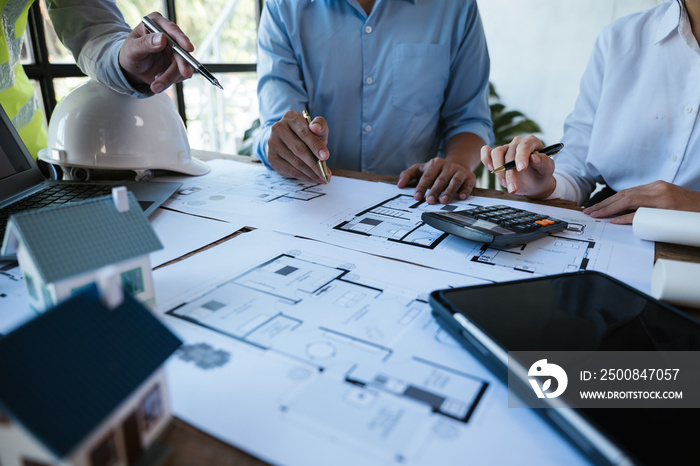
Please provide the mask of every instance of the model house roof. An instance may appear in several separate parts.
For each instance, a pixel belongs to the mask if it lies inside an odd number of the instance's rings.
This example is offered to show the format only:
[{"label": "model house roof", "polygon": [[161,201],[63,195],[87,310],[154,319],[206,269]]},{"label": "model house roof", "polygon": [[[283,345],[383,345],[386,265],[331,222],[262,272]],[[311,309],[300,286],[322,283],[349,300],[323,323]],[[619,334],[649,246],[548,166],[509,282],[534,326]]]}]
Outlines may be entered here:
[{"label": "model house roof", "polygon": [[134,196],[128,193],[129,209],[123,212],[118,211],[112,196],[105,196],[59,206],[33,210],[14,215],[9,220],[5,239],[2,247],[3,255],[15,253],[19,240],[23,243],[44,281],[50,283],[146,254],[163,247]]},{"label": "model house roof", "polygon": [[71,298],[0,339],[0,405],[12,419],[21,423],[39,440],[60,458],[69,453],[165,361],[181,342],[140,303],[126,293],[122,304],[112,310],[105,308],[98,298],[97,289],[94,285],[84,292]]}]

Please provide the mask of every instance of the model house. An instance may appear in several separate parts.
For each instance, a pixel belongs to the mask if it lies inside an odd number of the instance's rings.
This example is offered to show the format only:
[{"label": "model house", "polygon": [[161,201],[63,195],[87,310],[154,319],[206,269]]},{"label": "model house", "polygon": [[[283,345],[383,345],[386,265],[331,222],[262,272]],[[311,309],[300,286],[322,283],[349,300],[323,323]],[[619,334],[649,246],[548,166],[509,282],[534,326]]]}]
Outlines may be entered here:
[{"label": "model house", "polygon": [[26,285],[30,306],[37,311],[43,311],[64,300],[94,282],[96,271],[108,265],[114,266],[119,272],[124,288],[144,304],[152,305],[155,299],[151,270],[150,253],[163,247],[156,234],[134,196],[123,187],[114,188],[112,196],[105,196],[78,202],[24,212],[10,217],[1,252],[2,256],[16,254]]},{"label": "model house", "polygon": [[[115,306],[112,310],[101,299],[106,293],[92,285],[86,289],[0,339],[0,446],[0,462],[3,466],[18,465],[132,465],[140,458],[152,458],[154,442],[171,418],[163,363],[182,343],[140,303],[127,293],[120,293],[121,300],[114,301],[114,293],[106,298]],[[112,284],[120,287],[119,280],[114,280]]]}]

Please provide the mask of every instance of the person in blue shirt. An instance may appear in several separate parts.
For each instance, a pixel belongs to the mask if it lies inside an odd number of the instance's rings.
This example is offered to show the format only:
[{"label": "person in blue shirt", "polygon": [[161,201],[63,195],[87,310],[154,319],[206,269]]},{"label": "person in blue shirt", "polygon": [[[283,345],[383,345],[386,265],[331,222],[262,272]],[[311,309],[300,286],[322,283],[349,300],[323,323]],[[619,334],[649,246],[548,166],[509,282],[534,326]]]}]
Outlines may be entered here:
[{"label": "person in blue shirt", "polygon": [[[329,167],[382,174],[399,175],[399,188],[417,182],[414,197],[432,204],[467,198],[476,182],[473,170],[479,165],[479,149],[493,137],[488,99],[489,57],[478,8],[475,0],[267,0],[261,16],[258,43],[258,89],[261,129],[255,140],[255,154],[260,160],[283,176],[302,180],[324,182],[317,160],[326,160]],[[313,120],[309,125],[300,112],[307,108]]]}]

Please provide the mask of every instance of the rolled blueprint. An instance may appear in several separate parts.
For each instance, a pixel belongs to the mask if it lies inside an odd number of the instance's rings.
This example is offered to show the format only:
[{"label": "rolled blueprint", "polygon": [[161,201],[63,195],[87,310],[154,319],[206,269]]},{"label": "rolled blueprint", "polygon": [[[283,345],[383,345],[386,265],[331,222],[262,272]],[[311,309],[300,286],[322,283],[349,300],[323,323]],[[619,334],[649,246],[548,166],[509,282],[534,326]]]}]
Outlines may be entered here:
[{"label": "rolled blueprint", "polygon": [[651,241],[672,243],[700,247],[700,212],[692,212],[641,207],[636,212],[633,222],[633,233],[638,238]]},{"label": "rolled blueprint", "polygon": [[651,293],[653,297],[662,301],[677,305],[689,307],[700,308],[700,264],[662,259],[658,259],[655,264],[652,275]]}]

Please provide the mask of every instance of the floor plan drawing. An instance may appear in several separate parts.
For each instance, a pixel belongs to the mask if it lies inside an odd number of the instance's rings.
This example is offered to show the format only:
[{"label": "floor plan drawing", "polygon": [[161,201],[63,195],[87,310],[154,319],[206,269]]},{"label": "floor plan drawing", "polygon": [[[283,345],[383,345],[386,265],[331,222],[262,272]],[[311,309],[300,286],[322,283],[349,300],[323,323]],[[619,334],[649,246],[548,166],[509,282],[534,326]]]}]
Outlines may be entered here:
[{"label": "floor plan drawing", "polygon": [[236,197],[257,203],[303,201],[307,201],[325,195],[317,189],[320,183],[309,183],[283,178],[273,172],[265,171],[245,178],[243,182],[239,181],[239,177],[218,176],[214,178],[194,179],[176,192],[174,198],[178,201],[188,205],[195,206],[210,204],[212,209],[217,209],[214,204],[232,197]]},{"label": "floor plan drawing", "polygon": [[521,245],[515,248],[499,248],[483,245],[479,250],[470,260],[475,263],[486,264],[526,273],[539,274],[548,274],[574,272],[587,269],[589,261],[589,254],[593,252],[596,246],[596,241],[579,239],[558,234],[554,234],[540,242],[533,242]]},{"label": "floor plan drawing", "polygon": [[0,261],[0,337],[8,333],[38,315],[29,305],[27,300],[25,283],[20,269],[16,261]]},{"label": "floor plan drawing", "polygon": [[[538,212],[568,222],[566,229],[531,242],[506,248],[466,240],[430,227],[421,220],[421,213],[440,210],[460,211],[482,206],[501,204],[533,210],[532,206],[515,201],[472,196],[466,200],[444,205],[431,205],[417,201],[410,195],[394,191],[394,195],[351,212],[347,210],[329,215],[313,211],[292,224],[280,225],[279,230],[365,252],[412,262],[430,267],[497,281],[526,278],[536,275],[548,275],[590,269],[613,274],[623,281],[638,286],[634,269],[615,268],[618,255],[629,261],[628,251],[632,249],[626,240],[617,241],[617,237],[629,237],[631,233],[628,228],[590,217],[578,211],[537,205]],[[649,259],[642,253],[640,267]],[[634,248],[640,250],[637,241]],[[654,253],[648,248],[649,255]]]},{"label": "floor plan drawing", "polygon": [[[434,270],[428,275],[425,268],[344,249],[315,241],[256,230],[154,272],[157,290],[169,299],[156,299],[163,321],[186,342],[186,356],[172,358],[167,369],[173,383],[173,408],[176,415],[202,429],[255,453],[272,463],[299,464],[435,464],[460,458],[465,448],[473,449],[474,458],[487,451],[480,446],[486,438],[503,438],[503,429],[514,429],[508,441],[519,451],[542,448],[531,436],[550,437],[551,450],[543,453],[543,463],[580,462],[578,453],[527,410],[507,410],[505,387],[444,332],[431,316],[428,294],[435,289],[485,282],[467,276]],[[276,438],[275,454],[265,447],[267,438]],[[524,422],[536,424],[534,430],[516,428]],[[178,283],[175,277],[189,274],[190,281]],[[515,459],[514,452],[502,451],[503,459]],[[257,430],[265,425],[265,435]]]},{"label": "floor plan drawing", "polygon": [[415,201],[412,196],[400,194],[358,213],[352,218],[333,227],[334,229],[360,235],[383,238],[387,241],[434,249],[439,243],[449,235],[427,225],[420,218],[421,214],[426,211],[443,210],[453,211],[459,208],[454,205],[441,205],[437,207],[430,206],[426,203]]},{"label": "floor plan drawing", "polygon": [[209,174],[199,177],[176,178],[183,183],[177,193],[164,205],[169,209],[181,212],[236,223],[244,220],[247,226],[257,228],[274,228],[297,215],[311,211],[334,211],[340,206],[358,208],[368,202],[374,191],[385,192],[387,187],[377,183],[338,177],[328,184],[307,182],[286,178],[260,164],[242,163],[226,160],[216,160],[209,163],[212,169]]}]

